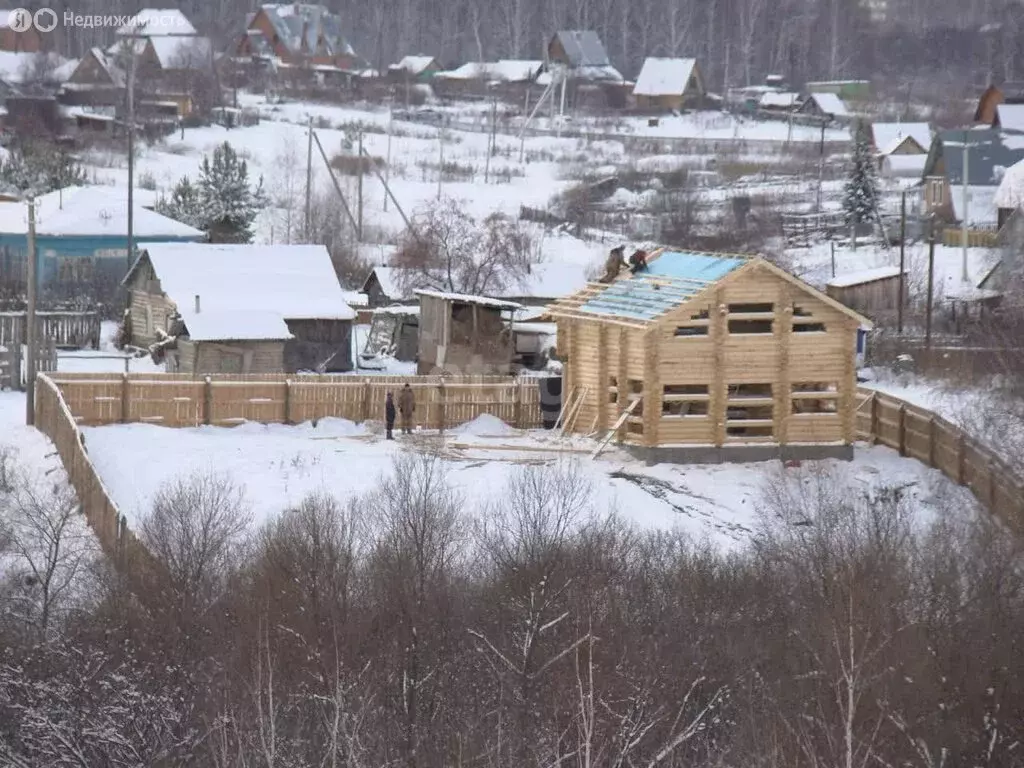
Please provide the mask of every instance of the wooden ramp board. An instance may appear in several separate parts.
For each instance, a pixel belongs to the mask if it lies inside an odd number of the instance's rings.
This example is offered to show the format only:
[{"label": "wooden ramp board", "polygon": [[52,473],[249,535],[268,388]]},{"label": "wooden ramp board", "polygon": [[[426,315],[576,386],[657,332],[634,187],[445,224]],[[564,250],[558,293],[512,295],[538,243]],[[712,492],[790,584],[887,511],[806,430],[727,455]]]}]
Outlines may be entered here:
[{"label": "wooden ramp board", "polygon": [[627,408],[626,408],[598,446],[591,455],[591,459],[596,459],[610,441],[620,427],[624,424],[638,404],[642,401],[643,397],[641,396],[632,401]]}]

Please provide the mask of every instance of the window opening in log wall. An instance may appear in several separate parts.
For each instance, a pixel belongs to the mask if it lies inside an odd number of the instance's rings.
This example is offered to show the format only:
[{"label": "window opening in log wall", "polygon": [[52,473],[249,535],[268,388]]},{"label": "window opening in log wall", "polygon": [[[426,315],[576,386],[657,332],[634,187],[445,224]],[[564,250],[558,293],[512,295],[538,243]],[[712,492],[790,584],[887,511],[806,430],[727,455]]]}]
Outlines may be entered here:
[{"label": "window opening in log wall", "polygon": [[791,390],[792,404],[792,411],[794,415],[814,414],[825,415],[834,415],[838,413],[838,387],[837,383],[817,382],[794,383]]},{"label": "window opening in log wall", "polygon": [[662,417],[708,417],[709,397],[709,389],[707,385],[666,385],[663,390],[662,407]]},{"label": "window opening in log wall", "polygon": [[729,314],[770,314],[774,312],[774,305],[771,303],[739,303],[728,305]]},{"label": "window opening in log wall", "polygon": [[729,384],[727,390],[726,433],[729,438],[771,438],[774,433],[774,402],[772,396],[772,385],[768,383],[756,383],[754,384]]},{"label": "window opening in log wall", "polygon": [[824,323],[813,320],[813,314],[801,306],[794,306],[793,313],[793,333],[824,333],[827,329]]},{"label": "window opening in log wall", "polygon": [[676,327],[675,332],[675,337],[704,337],[708,336],[709,332],[710,317],[708,309],[703,309],[690,317],[688,321]]},{"label": "window opening in log wall", "polygon": [[609,398],[608,402],[612,404],[618,403],[618,378],[613,376],[609,378],[608,392]]}]

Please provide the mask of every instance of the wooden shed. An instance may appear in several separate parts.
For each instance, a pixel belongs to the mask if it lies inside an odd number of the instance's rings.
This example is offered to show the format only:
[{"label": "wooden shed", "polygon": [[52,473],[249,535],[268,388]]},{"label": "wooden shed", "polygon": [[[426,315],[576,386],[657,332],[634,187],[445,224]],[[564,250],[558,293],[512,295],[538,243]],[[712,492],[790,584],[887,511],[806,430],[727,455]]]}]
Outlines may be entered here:
[{"label": "wooden shed", "polygon": [[417,292],[420,300],[418,374],[423,375],[441,372],[468,374],[501,374],[510,372],[515,352],[511,328],[514,312],[522,307],[518,303],[477,296],[421,290]]},{"label": "wooden shed", "polygon": [[900,269],[896,265],[841,274],[831,279],[826,286],[827,295],[846,306],[876,320],[882,315],[896,312],[898,306],[900,279]]},{"label": "wooden shed", "polygon": [[321,245],[266,246],[243,244],[154,243],[146,246],[123,281],[129,292],[129,338],[132,345],[146,347],[162,341],[169,371],[198,374],[221,373],[273,373],[302,371],[343,372],[352,369],[351,332],[355,313],[345,301],[326,248]]},{"label": "wooden shed", "polygon": [[558,325],[558,351],[563,360],[565,403],[581,402],[568,427],[575,431],[615,432],[620,442],[652,460],[720,461],[741,459],[850,457],[854,438],[857,330],[872,325],[865,318],[760,257],[661,251],[649,261],[647,271],[626,275],[609,284],[595,284],[549,308]]}]

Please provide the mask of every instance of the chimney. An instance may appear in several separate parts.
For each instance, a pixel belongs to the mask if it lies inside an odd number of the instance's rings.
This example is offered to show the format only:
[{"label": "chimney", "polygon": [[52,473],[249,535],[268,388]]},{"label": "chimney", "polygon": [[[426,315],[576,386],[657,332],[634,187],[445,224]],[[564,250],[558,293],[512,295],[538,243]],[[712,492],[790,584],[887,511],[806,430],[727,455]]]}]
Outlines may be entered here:
[{"label": "chimney", "polygon": [[194,300],[194,304],[195,308],[194,310],[196,314],[199,314],[201,310],[200,303],[200,295],[195,295]]}]

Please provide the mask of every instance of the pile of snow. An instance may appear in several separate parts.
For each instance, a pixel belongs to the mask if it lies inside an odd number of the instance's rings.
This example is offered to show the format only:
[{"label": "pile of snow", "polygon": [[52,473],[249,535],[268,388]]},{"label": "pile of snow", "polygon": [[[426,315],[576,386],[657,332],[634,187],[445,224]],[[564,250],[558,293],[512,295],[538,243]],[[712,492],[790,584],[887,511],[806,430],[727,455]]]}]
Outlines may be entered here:
[{"label": "pile of snow", "polygon": [[483,414],[451,431],[455,434],[476,437],[511,436],[517,434],[517,430],[507,424],[500,419],[490,414]]}]

